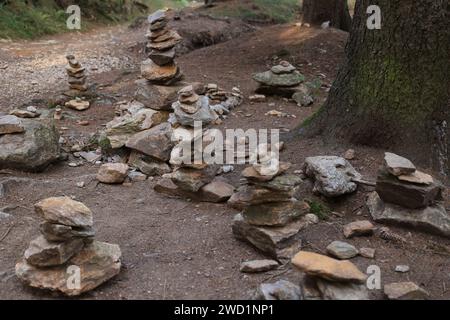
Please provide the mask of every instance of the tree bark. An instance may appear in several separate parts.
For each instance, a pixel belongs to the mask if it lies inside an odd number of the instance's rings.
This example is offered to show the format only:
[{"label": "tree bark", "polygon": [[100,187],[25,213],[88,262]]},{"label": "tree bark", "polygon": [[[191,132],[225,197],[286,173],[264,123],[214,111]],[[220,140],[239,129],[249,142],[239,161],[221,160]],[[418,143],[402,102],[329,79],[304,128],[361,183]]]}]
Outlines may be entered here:
[{"label": "tree bark", "polygon": [[[358,0],[356,6],[352,29],[346,49],[346,59],[330,91],[328,99],[322,108],[310,119],[303,124],[302,130],[310,134],[321,134],[328,142],[343,139],[354,143],[384,148],[407,156],[418,163],[438,169],[442,173],[450,174],[449,164],[450,140],[449,133],[450,111],[450,17],[448,0]],[[373,4],[381,7],[382,17],[381,30],[369,30],[366,26],[367,16],[367,7]]]},{"label": "tree bark", "polygon": [[323,22],[330,21],[332,27],[346,31],[350,31],[351,25],[352,20],[349,12],[347,0],[303,0],[303,23],[308,23],[312,25],[321,25]]}]

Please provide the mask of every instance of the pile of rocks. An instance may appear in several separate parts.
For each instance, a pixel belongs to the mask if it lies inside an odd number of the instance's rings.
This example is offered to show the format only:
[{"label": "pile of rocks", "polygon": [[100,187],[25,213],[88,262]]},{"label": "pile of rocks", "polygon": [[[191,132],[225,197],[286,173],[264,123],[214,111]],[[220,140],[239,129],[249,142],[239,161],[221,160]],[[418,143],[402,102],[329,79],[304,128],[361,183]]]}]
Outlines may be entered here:
[{"label": "pile of rocks", "polygon": [[60,156],[59,134],[53,122],[45,119],[28,119],[22,118],[12,115],[0,116],[0,169],[6,169],[8,168],[29,171],[42,171],[50,164],[58,160]]},{"label": "pile of rocks", "polygon": [[147,18],[150,24],[148,36],[147,37],[149,41],[147,47],[150,51],[149,52],[148,59],[143,62],[141,68],[141,73],[144,78],[153,84],[166,85],[174,84],[182,78],[182,74],[179,68],[174,61],[175,55],[175,47],[182,39],[180,35],[175,31],[168,28],[168,21],[165,10],[158,10]]},{"label": "pile of rocks", "polygon": [[72,93],[71,96],[77,96],[88,90],[88,87],[86,83],[87,78],[85,74],[85,68],[76,60],[75,56],[70,54],[66,56],[69,65],[66,69],[68,76],[69,87],[70,87]]},{"label": "pile of rocks", "polygon": [[351,262],[347,260],[338,260],[322,255],[310,252],[301,251],[296,254],[292,260],[292,264],[305,274],[301,282],[302,295],[304,300],[369,300],[369,295],[365,283],[367,276],[363,273]]},{"label": "pile of rocks", "polygon": [[254,74],[253,79],[260,84],[258,88],[257,87],[256,93],[267,95],[279,95],[288,98],[292,98],[301,106],[308,106],[314,102],[311,92],[308,86],[301,84],[305,81],[305,77],[292,65],[286,61],[282,61],[278,65],[274,66],[269,70],[265,72]]},{"label": "pile of rocks", "polygon": [[[31,287],[56,291],[71,296],[75,296],[91,290],[112,278],[120,272],[121,264],[121,251],[118,245],[94,241],[95,232],[93,228],[93,218],[91,210],[81,203],[66,197],[58,197],[43,200],[35,205],[35,211],[45,220],[40,226],[41,235],[31,242],[29,248],[25,251],[24,258],[16,264],[16,274],[23,282]],[[73,281],[69,278],[72,274]]]},{"label": "pile of rocks", "polygon": [[267,172],[267,167],[257,164],[248,167],[242,172],[242,176],[247,180],[247,184],[241,186],[228,202],[231,206],[244,211],[235,216],[233,223],[233,233],[237,239],[248,242],[264,253],[276,259],[290,259],[299,249],[302,242],[295,236],[308,224],[303,218],[309,211],[309,205],[293,197],[302,181],[300,177],[286,173],[291,164],[286,163],[279,163],[275,171]]},{"label": "pile of rocks", "polygon": [[384,165],[380,170],[377,178],[376,191],[369,195],[367,205],[372,216],[375,221],[383,223],[400,224],[412,227],[421,228],[428,231],[448,237],[450,237],[450,217],[442,203],[444,186],[437,180],[431,176],[416,169],[413,163],[407,159],[392,153],[385,153]]}]

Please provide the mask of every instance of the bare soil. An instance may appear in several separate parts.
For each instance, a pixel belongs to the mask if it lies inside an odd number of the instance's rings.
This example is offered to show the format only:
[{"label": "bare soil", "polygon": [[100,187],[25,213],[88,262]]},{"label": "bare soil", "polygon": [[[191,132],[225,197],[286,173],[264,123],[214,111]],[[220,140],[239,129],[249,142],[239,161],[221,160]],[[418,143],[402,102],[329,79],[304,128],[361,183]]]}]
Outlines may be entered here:
[{"label": "bare soil", "polygon": [[[0,198],[0,210],[11,214],[9,218],[0,218],[0,299],[42,299],[61,298],[54,294],[26,288],[14,275],[14,266],[32,240],[38,235],[39,217],[34,213],[33,204],[46,197],[68,195],[86,204],[94,212],[97,240],[120,244],[123,254],[123,270],[116,278],[81,298],[86,299],[248,299],[261,282],[282,279],[298,282],[301,275],[288,264],[273,272],[249,276],[238,271],[241,261],[265,258],[253,248],[235,239],[231,231],[232,218],[237,212],[224,204],[193,203],[165,197],[154,192],[152,188],[157,179],[132,184],[115,186],[97,184],[95,177],[98,167],[88,164],[73,168],[62,162],[49,168],[44,173],[34,174],[7,171],[0,173],[0,180],[6,186],[6,195]],[[36,42],[0,43],[0,67],[6,63],[9,68],[1,70],[0,113],[33,100],[41,108],[47,108],[48,100],[66,88],[63,69],[65,52],[74,52],[82,63],[88,65],[90,80],[100,85],[97,90],[100,97],[89,110],[80,113],[65,110],[67,119],[58,124],[64,137],[70,140],[86,140],[114,116],[114,102],[133,99],[134,81],[139,78],[138,63],[145,58],[142,50],[137,49],[144,40],[144,28],[113,27],[86,34],[68,34]],[[333,29],[324,30],[284,25],[262,27],[225,42],[186,53],[177,59],[188,81],[213,82],[228,90],[235,86],[239,87],[248,98],[257,86],[251,79],[252,73],[264,71],[281,59],[294,63],[308,80],[321,79],[322,86],[317,95],[318,99],[312,108],[301,108],[282,98],[270,97],[267,102],[250,104],[247,100],[224,121],[220,128],[279,128],[286,133],[291,132],[322,104],[343,58],[347,34]],[[393,231],[408,239],[410,245],[401,245],[372,236],[345,240],[358,247],[376,248],[375,260],[358,257],[351,260],[364,271],[370,265],[380,265],[383,283],[412,280],[425,289],[436,299],[450,299],[450,261],[449,256],[450,240],[412,230],[391,227]],[[353,221],[371,219],[364,205],[365,197],[373,188],[361,186],[356,194],[334,201],[319,198],[338,213],[301,233],[305,250],[324,252],[327,245],[334,240],[343,240],[342,225]],[[385,150],[342,145],[324,145],[319,139],[289,139],[281,159],[294,163],[292,171],[301,169],[304,157],[318,155],[342,155],[350,146],[356,150],[357,158],[351,162],[368,180],[374,181]],[[224,176],[237,187],[241,168],[237,167],[235,172]],[[264,115],[273,108],[286,113],[290,116],[281,118]],[[393,268],[400,264],[410,265],[411,271],[405,274],[396,273]],[[303,198],[313,198],[310,187],[305,183]],[[76,120],[87,120],[91,123],[85,127],[77,125]],[[376,290],[371,293],[374,298],[382,298],[382,291]],[[189,29],[189,19],[182,19],[185,28]],[[87,183],[83,189],[75,185],[80,181]],[[28,85],[33,79],[37,79],[38,85]],[[58,75],[49,78],[49,70]],[[106,56],[106,64],[98,66]]]}]

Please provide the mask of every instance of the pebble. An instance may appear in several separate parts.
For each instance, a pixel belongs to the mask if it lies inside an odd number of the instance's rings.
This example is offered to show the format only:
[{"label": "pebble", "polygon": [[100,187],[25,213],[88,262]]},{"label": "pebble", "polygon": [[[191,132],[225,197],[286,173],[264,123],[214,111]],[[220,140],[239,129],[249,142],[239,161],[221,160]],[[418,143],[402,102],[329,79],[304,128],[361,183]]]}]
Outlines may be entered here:
[{"label": "pebble", "polygon": [[372,259],[376,258],[375,257],[376,250],[372,248],[360,248],[359,252],[361,256],[367,258]]},{"label": "pebble", "polygon": [[410,267],[407,265],[397,265],[395,269],[396,272],[402,273],[406,273],[410,271]]}]

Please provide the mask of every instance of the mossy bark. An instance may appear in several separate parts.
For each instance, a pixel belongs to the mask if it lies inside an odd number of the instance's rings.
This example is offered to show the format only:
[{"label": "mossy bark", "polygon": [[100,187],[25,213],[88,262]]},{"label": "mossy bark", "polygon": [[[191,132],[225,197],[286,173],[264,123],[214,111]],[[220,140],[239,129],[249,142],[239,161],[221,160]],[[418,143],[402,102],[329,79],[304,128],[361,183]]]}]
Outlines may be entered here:
[{"label": "mossy bark", "polygon": [[350,31],[351,25],[352,20],[349,12],[347,0],[304,0],[302,9],[303,13],[303,23],[308,23],[314,25],[321,25],[323,22],[330,21],[332,27],[346,31]]},{"label": "mossy bark", "polygon": [[[448,127],[450,120],[450,25],[449,0],[358,0],[356,6],[352,29],[346,51],[346,59],[332,87],[327,101],[320,110],[303,128],[308,134],[321,134],[326,140],[344,139],[353,143],[385,148],[403,154],[424,165],[428,165],[445,173],[449,173],[450,132]],[[381,9],[382,21],[381,30],[368,30],[367,25],[368,15],[366,11],[369,5],[378,5]]]}]

